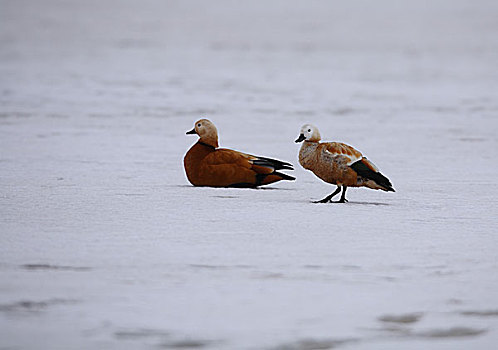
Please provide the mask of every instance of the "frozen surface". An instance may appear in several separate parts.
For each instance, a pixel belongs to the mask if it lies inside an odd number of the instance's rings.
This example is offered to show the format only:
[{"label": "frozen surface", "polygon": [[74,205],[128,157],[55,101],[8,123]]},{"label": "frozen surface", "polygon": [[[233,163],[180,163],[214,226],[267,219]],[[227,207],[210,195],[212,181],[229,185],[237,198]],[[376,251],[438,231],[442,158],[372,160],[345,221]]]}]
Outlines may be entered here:
[{"label": "frozen surface", "polygon": [[[1,0],[0,9],[0,349],[146,349],[169,348],[234,349],[490,349],[498,344],[498,135],[498,1],[96,1],[39,1]],[[294,162],[296,182],[282,182],[260,190],[193,188],[186,182],[181,159],[196,137],[184,135],[199,117],[209,117],[218,127],[222,146]],[[293,142],[302,123],[316,123],[325,139],[347,142],[362,151],[392,180],[397,193],[350,189],[348,204],[311,204],[334,190],[297,165],[298,146]]]}]

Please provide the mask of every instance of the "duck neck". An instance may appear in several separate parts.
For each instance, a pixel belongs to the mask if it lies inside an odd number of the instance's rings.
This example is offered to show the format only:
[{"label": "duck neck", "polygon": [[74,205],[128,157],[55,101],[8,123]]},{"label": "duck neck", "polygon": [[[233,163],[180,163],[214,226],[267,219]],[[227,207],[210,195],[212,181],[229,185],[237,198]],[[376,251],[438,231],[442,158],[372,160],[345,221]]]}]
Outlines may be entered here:
[{"label": "duck neck", "polygon": [[199,140],[198,143],[199,144],[203,146],[207,147],[213,150],[214,150],[218,147],[216,145],[216,147],[207,143],[205,143]]},{"label": "duck neck", "polygon": [[198,143],[210,147],[217,148],[219,147],[217,135],[204,135],[199,139]]},{"label": "duck neck", "polygon": [[313,162],[313,158],[315,154],[315,152],[319,145],[319,142],[305,141],[304,141],[300,149],[299,156],[299,163],[306,169],[310,169],[311,166]]}]

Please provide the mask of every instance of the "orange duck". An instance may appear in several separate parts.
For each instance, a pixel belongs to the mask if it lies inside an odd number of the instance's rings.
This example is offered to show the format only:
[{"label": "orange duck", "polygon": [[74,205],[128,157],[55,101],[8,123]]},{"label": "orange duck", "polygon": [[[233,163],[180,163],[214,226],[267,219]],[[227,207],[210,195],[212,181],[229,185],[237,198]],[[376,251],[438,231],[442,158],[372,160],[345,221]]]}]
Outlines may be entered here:
[{"label": "orange duck", "polygon": [[351,146],[342,143],[334,142],[320,142],[321,138],[318,128],[310,124],[306,124],[301,128],[299,137],[295,142],[304,142],[299,152],[299,161],[303,168],[311,171],[318,177],[324,181],[332,184],[337,185],[337,189],[330,195],[314,203],[327,203],[342,190],[341,199],[337,202],[342,203],[347,202],[345,195],[348,187],[365,187],[378,190],[389,191],[395,192],[389,179],[380,173],[379,169],[360,152]]},{"label": "orange duck", "polygon": [[195,186],[226,187],[247,187],[252,188],[273,183],[282,180],[295,180],[295,178],[286,174],[278,172],[278,170],[293,170],[292,164],[273,159],[251,155],[228,149],[219,148],[217,130],[214,124],[210,121],[206,119],[201,119],[195,123],[195,128],[185,134],[197,134],[199,138],[198,142],[191,147],[184,158],[184,166],[188,180]]}]

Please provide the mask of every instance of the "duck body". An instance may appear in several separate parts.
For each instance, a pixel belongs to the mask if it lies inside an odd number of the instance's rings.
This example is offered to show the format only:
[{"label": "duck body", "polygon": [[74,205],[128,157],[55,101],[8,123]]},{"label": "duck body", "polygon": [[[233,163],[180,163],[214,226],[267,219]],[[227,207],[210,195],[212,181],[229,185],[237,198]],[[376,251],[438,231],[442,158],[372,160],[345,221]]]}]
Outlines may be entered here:
[{"label": "duck body", "polygon": [[[381,175],[373,164],[358,151],[350,146],[339,142],[322,143],[305,141],[301,147],[299,154],[299,163],[306,169],[311,171],[318,177],[326,182],[340,186],[355,187],[367,187],[373,189],[380,189],[386,191],[392,190],[389,180],[376,176],[379,183],[367,176],[373,177],[375,172]],[[360,176],[361,172],[365,176]]]},{"label": "duck body", "polygon": [[345,195],[347,187],[365,187],[373,189],[394,192],[392,185],[388,178],[383,175],[376,166],[353,147],[343,143],[335,142],[320,142],[321,138],[317,128],[312,125],[308,124],[302,127],[300,135],[296,142],[300,142],[304,141],[299,152],[299,162],[303,168],[311,171],[322,180],[328,183],[333,184],[338,186],[337,190],[331,195],[320,201],[322,203],[329,202],[333,196],[343,190],[340,202],[346,202]]},{"label": "duck body", "polygon": [[283,180],[293,180],[296,178],[277,171],[280,170],[293,170],[292,164],[269,158],[254,156],[233,150],[222,148],[218,148],[217,134],[215,135],[216,130],[211,122],[205,119],[196,122],[196,127],[188,133],[197,133],[200,137],[199,141],[192,146],[186,154],[184,158],[184,167],[189,182],[195,186],[224,187],[244,187],[253,188]]}]

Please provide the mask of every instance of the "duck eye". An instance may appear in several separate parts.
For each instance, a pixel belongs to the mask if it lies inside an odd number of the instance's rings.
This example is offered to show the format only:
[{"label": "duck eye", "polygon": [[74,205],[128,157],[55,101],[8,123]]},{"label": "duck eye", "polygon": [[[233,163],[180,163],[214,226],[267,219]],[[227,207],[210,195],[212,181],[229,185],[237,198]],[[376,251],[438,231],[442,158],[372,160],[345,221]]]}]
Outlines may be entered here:
[{"label": "duck eye", "polygon": [[308,129],[308,132],[311,132],[311,129]]},{"label": "duck eye", "polygon": [[202,127],[201,126],[200,122],[199,124],[197,124],[198,127]]}]

